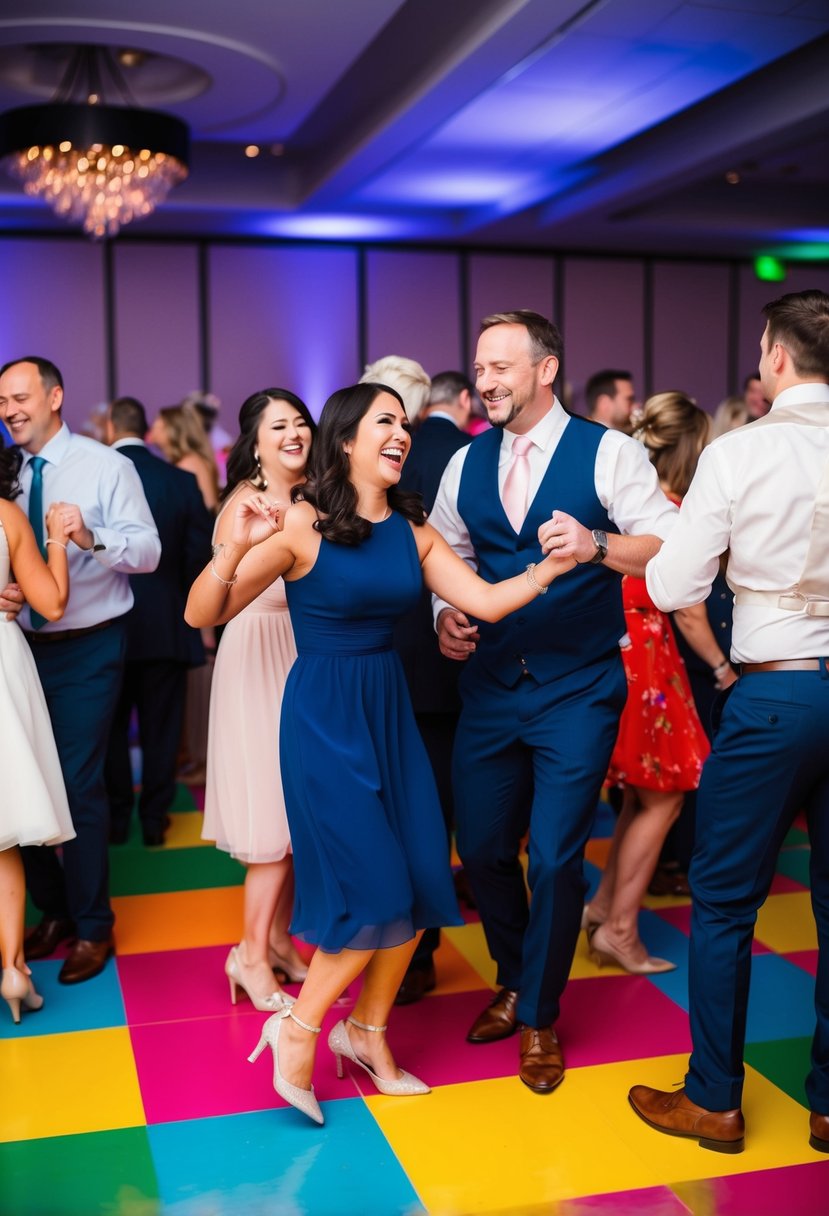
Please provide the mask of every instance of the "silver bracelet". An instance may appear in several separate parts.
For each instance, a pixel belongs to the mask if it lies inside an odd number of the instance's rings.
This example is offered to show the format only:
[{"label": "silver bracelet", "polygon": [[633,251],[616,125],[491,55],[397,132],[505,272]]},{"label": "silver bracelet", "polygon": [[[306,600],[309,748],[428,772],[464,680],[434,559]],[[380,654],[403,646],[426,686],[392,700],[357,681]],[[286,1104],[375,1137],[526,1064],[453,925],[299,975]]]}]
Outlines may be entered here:
[{"label": "silver bracelet", "polygon": [[51,544],[59,547],[65,551],[67,551],[67,545],[57,540],[58,539],[47,538],[46,542],[45,542],[47,546]]},{"label": "silver bracelet", "polygon": [[225,579],[216,571],[214,563],[215,559],[211,561],[210,568],[211,573],[215,579],[221,583],[226,587],[232,587],[238,581],[238,574],[234,574],[230,580]]},{"label": "silver bracelet", "polygon": [[538,583],[534,573],[536,563],[532,562],[526,566],[526,574],[527,580],[530,586],[537,594],[546,595],[549,588]]}]

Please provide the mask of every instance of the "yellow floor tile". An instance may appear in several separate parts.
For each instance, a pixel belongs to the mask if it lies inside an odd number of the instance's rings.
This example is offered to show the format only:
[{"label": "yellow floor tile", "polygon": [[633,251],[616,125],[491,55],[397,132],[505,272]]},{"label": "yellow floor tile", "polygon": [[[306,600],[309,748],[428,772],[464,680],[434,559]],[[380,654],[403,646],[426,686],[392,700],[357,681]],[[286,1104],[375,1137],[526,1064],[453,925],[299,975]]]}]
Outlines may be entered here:
[{"label": "yellow floor tile", "polygon": [[[589,1092],[594,1109],[618,1137],[624,1141],[630,1154],[657,1170],[661,1180],[683,1181],[739,1174],[815,1161],[815,1154],[808,1144],[808,1113],[801,1105],[756,1071],[748,1067],[742,1106],[747,1122],[746,1149],[742,1154],[722,1154],[700,1149],[696,1141],[661,1134],[648,1127],[629,1107],[627,1094],[631,1086],[639,1083],[670,1091],[683,1080],[687,1069],[687,1056],[683,1054],[607,1064],[579,1070],[581,1086]],[[654,1185],[642,1182],[635,1185]]]},{"label": "yellow floor tile", "polygon": [[488,985],[494,989],[497,987],[496,972],[496,965],[490,957],[484,935],[483,929],[480,923],[473,923],[458,927],[452,927],[442,930],[442,935],[445,935],[469,965],[479,978],[477,986]]},{"label": "yellow floor tile", "polygon": [[144,1125],[146,1121],[131,1046],[129,1031],[125,1026],[98,1030],[0,1041],[0,1075],[2,1079],[2,1101],[0,1105],[0,1142],[65,1135]]},{"label": "yellow floor tile", "polygon": [[165,843],[165,848],[189,848],[198,846],[215,847],[212,842],[203,840],[201,834],[204,817],[201,811],[176,812],[170,816],[171,824],[166,834]]},{"label": "yellow floor tile", "polygon": [[184,949],[238,941],[241,932],[244,887],[239,886],[192,891],[118,897],[111,899],[116,918],[115,933],[118,954],[127,954]]},{"label": "yellow floor tile", "polygon": [[778,953],[817,949],[817,931],[812,911],[810,893],[805,891],[770,896],[759,912],[755,933],[757,939]]}]

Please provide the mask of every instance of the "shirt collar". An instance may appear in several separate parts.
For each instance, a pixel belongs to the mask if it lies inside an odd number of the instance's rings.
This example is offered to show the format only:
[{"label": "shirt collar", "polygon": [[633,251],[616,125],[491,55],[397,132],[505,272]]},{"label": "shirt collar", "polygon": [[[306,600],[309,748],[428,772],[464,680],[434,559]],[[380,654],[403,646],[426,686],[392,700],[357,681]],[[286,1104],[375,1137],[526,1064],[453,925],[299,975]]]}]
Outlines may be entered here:
[{"label": "shirt collar", "polygon": [[36,454],[49,463],[55,465],[59,465],[67,452],[72,434],[64,421],[59,430],[43,447],[38,453],[29,453],[23,450],[23,462],[21,468],[26,468]]},{"label": "shirt collar", "polygon": [[116,440],[110,445],[113,450],[118,450],[126,446],[137,446],[146,447],[145,441],[139,437],[135,436],[128,436]]},{"label": "shirt collar", "polygon": [[430,419],[442,419],[450,422],[460,430],[459,426],[455,418],[450,414],[437,409],[432,409],[428,415],[424,422]]},{"label": "shirt collar", "polygon": [[772,406],[772,411],[789,405],[829,402],[829,384],[822,382],[812,382],[793,385],[782,391],[776,397]]},{"label": "shirt collar", "polygon": [[[526,435],[540,451],[546,451],[552,441],[558,439],[563,431],[569,419],[558,398],[554,396],[552,407]],[[506,451],[511,454],[513,442],[516,437],[515,433],[505,428],[503,435],[502,444],[502,452]]]}]

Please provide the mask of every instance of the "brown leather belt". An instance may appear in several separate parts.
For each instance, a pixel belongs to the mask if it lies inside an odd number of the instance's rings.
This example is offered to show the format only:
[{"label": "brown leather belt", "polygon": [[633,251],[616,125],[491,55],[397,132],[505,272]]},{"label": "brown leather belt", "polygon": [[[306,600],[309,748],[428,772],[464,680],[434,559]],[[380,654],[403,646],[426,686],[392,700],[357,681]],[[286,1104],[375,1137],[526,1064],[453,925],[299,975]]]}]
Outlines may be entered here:
[{"label": "brown leather belt", "polygon": [[30,642],[37,643],[54,643],[83,637],[102,630],[112,625],[117,618],[112,618],[91,626],[73,629],[59,630],[44,632],[40,631],[24,630],[25,635]]},{"label": "brown leather belt", "polygon": [[798,659],[771,661],[756,663],[741,663],[741,675],[749,674],[782,671],[815,671],[820,670],[821,664],[828,665],[829,661],[815,658],[816,659]]}]

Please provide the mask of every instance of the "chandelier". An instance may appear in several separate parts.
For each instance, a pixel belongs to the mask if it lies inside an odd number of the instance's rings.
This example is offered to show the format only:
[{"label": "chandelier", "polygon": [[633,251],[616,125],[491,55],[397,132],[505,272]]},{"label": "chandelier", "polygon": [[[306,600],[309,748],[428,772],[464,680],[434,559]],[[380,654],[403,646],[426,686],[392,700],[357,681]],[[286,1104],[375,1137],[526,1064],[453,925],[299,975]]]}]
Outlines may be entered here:
[{"label": "chandelier", "polygon": [[[47,104],[20,107],[0,115],[0,164],[21,181],[27,194],[42,197],[60,217],[82,222],[84,230],[93,237],[114,236],[122,225],[150,214],[165,198],[171,188],[186,179],[190,132],[184,123],[168,114],[138,107],[109,48],[80,46],[75,48],[53,100]],[[106,104],[103,89],[108,86],[119,94],[120,104]]]}]

